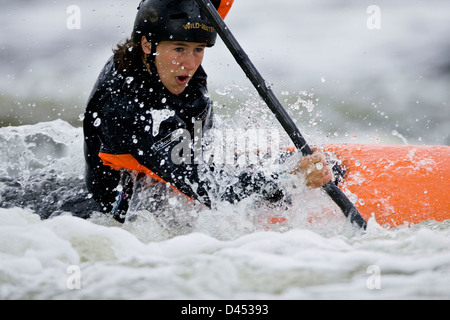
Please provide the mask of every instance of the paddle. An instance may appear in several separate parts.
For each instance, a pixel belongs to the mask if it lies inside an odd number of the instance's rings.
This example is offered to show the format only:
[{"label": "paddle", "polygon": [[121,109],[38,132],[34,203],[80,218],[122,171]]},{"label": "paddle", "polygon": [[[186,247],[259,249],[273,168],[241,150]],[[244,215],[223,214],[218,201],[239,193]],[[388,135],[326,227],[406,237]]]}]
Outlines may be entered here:
[{"label": "paddle", "polygon": [[[227,26],[213,5],[210,0],[196,0],[234,57],[254,86],[262,98],[274,114],[282,126],[293,142],[297,149],[301,151],[303,155],[310,155],[313,153],[311,149],[293,121],[270,88],[268,88],[264,79],[252,63]],[[322,188],[339,207],[343,213],[350,221],[365,230],[367,226],[366,222],[354,205],[334,183],[331,181]]]}]

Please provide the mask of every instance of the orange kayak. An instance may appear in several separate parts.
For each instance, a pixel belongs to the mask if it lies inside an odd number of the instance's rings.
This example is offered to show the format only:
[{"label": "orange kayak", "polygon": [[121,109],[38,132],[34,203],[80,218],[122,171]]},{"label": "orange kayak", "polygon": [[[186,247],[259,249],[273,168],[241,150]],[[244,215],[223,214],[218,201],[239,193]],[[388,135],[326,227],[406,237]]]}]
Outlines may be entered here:
[{"label": "orange kayak", "polygon": [[450,219],[450,147],[446,146],[377,145],[345,144],[335,144],[325,146],[325,151],[336,156],[342,162],[342,166],[346,171],[345,179],[340,185],[341,190],[353,201],[363,217],[367,220],[374,216],[378,224],[387,227],[394,227],[406,224],[415,224],[423,221],[432,220],[440,222]]}]

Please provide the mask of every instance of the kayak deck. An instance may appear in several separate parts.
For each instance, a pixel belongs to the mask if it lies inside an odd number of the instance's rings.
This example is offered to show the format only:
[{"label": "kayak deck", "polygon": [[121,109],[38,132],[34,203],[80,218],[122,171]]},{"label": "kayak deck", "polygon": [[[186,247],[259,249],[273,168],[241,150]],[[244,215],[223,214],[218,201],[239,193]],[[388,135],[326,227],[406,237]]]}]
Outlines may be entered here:
[{"label": "kayak deck", "polygon": [[377,145],[345,144],[334,144],[325,146],[325,151],[332,154],[342,161],[342,166],[347,172],[344,180],[339,187],[353,201],[363,217],[367,220],[373,216],[380,225],[387,227],[394,227],[406,224],[415,224],[422,221],[433,220],[440,222],[450,219],[450,147],[446,146]]}]

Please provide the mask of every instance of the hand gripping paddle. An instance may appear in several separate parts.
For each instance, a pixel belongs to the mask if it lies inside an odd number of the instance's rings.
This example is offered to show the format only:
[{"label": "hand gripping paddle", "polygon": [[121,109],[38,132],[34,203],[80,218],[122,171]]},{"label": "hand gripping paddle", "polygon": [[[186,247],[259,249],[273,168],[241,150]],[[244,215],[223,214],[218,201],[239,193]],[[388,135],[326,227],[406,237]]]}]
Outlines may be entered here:
[{"label": "hand gripping paddle", "polygon": [[[236,60],[256,89],[261,97],[271,110],[293,142],[297,149],[301,151],[303,155],[311,155],[313,152],[289,115],[274,94],[270,88],[268,88],[265,81],[252,63],[249,58],[230,31],[210,0],[195,0],[199,5]],[[368,224],[353,204],[339,188],[331,181],[322,188],[339,207],[352,224],[354,224],[365,230]]]}]

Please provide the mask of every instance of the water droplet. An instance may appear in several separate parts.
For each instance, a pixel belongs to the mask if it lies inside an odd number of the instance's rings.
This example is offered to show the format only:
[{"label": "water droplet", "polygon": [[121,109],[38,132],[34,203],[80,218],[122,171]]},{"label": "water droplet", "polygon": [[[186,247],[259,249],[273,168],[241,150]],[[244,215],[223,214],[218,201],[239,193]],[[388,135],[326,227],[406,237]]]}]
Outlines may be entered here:
[{"label": "water droplet", "polygon": [[215,92],[220,95],[222,96],[226,96],[228,93],[228,91],[226,90],[216,89]]},{"label": "water droplet", "polygon": [[96,127],[100,126],[101,122],[101,120],[102,119],[98,118],[94,121],[93,125]]},{"label": "water droplet", "polygon": [[126,79],[126,83],[129,84],[131,84],[134,79],[134,77],[127,77]]},{"label": "water droplet", "polygon": [[356,195],[352,194],[349,196],[349,200],[353,203],[356,203],[358,201],[358,197]]}]

